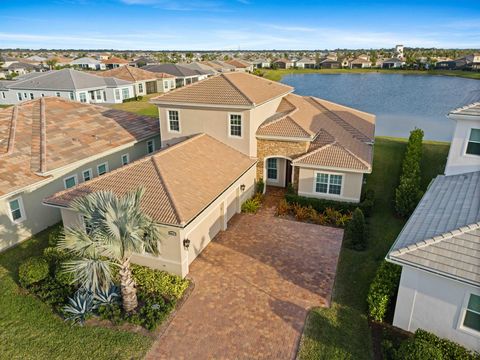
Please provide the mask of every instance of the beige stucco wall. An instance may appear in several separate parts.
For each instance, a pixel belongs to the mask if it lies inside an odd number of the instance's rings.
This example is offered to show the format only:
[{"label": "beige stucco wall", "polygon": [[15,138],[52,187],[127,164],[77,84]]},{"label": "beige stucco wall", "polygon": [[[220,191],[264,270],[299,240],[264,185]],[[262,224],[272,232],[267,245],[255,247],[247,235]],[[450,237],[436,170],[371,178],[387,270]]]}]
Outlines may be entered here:
[{"label": "beige stucco wall", "polygon": [[[302,196],[321,198],[336,200],[354,202],[359,202],[360,200],[363,181],[363,173],[356,173],[340,171],[335,171],[324,169],[316,169],[300,167],[299,170],[298,194]],[[341,195],[336,195],[317,193],[314,191],[315,181],[315,172],[322,172],[343,175],[343,179]]]},{"label": "beige stucco wall", "polygon": [[[43,205],[42,202],[44,198],[64,189],[64,178],[77,174],[77,183],[83,182],[82,171],[92,169],[93,177],[97,177],[97,171],[96,166],[108,160],[109,170],[112,170],[121,166],[121,155],[129,153],[131,162],[147,154],[146,140],[135,144],[129,144],[108,155],[102,154],[86,160],[72,164],[64,168],[59,169],[52,173],[52,178],[46,179],[43,184],[24,189],[17,193],[8,195],[0,199],[0,251],[26,239],[44,229],[60,221],[61,217],[58,209]],[[26,216],[25,220],[19,224],[13,223],[10,217],[9,200],[21,196]],[[158,149],[160,141],[160,137],[154,137],[156,146]]]}]

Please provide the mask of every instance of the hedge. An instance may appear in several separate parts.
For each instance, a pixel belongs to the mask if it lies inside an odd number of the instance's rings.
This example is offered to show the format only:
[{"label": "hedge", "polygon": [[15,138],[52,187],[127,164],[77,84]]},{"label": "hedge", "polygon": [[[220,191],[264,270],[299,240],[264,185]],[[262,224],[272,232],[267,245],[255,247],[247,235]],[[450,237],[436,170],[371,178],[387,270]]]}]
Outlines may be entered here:
[{"label": "hedge", "polygon": [[22,286],[26,287],[39,282],[43,280],[48,277],[49,273],[49,266],[46,260],[40,257],[31,257],[21,263],[18,270],[19,274],[19,280]]},{"label": "hedge", "polygon": [[290,193],[285,194],[285,200],[290,204],[298,204],[305,207],[311,207],[318,212],[322,213],[328,208],[343,212],[353,212],[357,208],[361,209],[365,216],[370,216],[374,205],[374,191],[370,189],[366,191],[360,203],[345,202],[323,199],[305,197]]},{"label": "hedge", "polygon": [[454,342],[437,336],[433,334],[421,329],[417,329],[415,333],[414,338],[427,342],[431,344],[440,350],[442,354],[444,359],[457,360],[480,360],[480,354],[470,351],[458,344]]},{"label": "hedge", "polygon": [[438,360],[449,359],[444,357],[440,349],[436,347],[431,343],[414,337],[414,338],[408,340],[403,342],[400,347],[396,354],[395,359],[398,360]]},{"label": "hedge", "polygon": [[405,155],[402,166],[402,172],[399,185],[395,192],[395,208],[398,214],[403,217],[407,217],[411,215],[418,203],[422,195],[421,187],[421,177],[420,164],[422,156],[422,143],[424,132],[420,129],[417,128],[411,131]]},{"label": "hedge", "polygon": [[401,272],[401,267],[383,260],[370,287],[367,299],[369,316],[376,321],[383,321],[390,307],[393,303],[394,297],[398,289]]}]

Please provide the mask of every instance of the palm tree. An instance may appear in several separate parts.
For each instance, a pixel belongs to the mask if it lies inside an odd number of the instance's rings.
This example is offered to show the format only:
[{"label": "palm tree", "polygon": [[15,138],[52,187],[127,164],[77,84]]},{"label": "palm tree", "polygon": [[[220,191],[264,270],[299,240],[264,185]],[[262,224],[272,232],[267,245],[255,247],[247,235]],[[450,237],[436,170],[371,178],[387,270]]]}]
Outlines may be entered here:
[{"label": "palm tree", "polygon": [[104,289],[110,286],[112,277],[110,265],[114,264],[120,267],[119,274],[124,310],[131,313],[138,305],[135,282],[132,276],[130,265],[130,260],[133,253],[141,253],[145,251],[158,255],[159,251],[159,232],[157,227],[150,218],[141,211],[140,205],[144,190],[138,188],[136,191],[130,192],[121,197],[106,191],[96,192],[75,200],[71,203],[71,208],[83,216],[86,226],[81,226],[66,228],[64,237],[59,243],[59,247],[77,257],[78,259],[69,261],[64,264],[65,271],[73,273],[76,281],[83,287],[95,293],[101,288]]}]

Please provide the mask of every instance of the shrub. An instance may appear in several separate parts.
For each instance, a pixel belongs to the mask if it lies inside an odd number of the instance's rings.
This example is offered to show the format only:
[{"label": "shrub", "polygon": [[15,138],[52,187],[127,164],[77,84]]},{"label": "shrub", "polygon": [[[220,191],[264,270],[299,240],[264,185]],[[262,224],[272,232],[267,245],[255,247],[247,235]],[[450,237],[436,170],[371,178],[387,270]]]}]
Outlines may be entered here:
[{"label": "shrub", "polygon": [[119,288],[115,285],[111,285],[108,289],[104,290],[105,289],[101,289],[95,294],[94,295],[94,301],[95,307],[102,306],[109,306],[117,304],[121,303],[120,302],[121,296],[121,292]]},{"label": "shrub", "polygon": [[403,342],[400,347],[396,355],[396,359],[401,360],[440,360],[444,359],[441,351],[432,344],[424,340],[416,338],[414,338]]},{"label": "shrub", "polygon": [[367,189],[362,195],[361,203],[359,205],[360,209],[364,212],[364,216],[368,217],[371,216],[373,210],[375,199],[375,193],[373,189]]},{"label": "shrub", "polygon": [[123,312],[120,304],[111,304],[109,305],[99,305],[96,311],[100,317],[100,318],[105,320],[109,320],[114,324],[116,325],[121,324],[125,321]]},{"label": "shrub", "polygon": [[19,280],[22,286],[27,287],[31,285],[39,282],[47,278],[49,274],[49,266],[46,260],[42,258],[38,257],[31,257],[22,263],[19,268]]},{"label": "shrub", "polygon": [[180,299],[189,285],[189,281],[181,278],[180,276],[175,275],[159,270],[155,270],[147,267],[131,264],[133,277],[138,287],[147,294],[160,295],[170,299]]},{"label": "shrub", "polygon": [[174,307],[173,303],[165,301],[162,296],[146,296],[146,297],[139,293],[139,299],[143,304],[136,313],[132,314],[129,321],[135,324],[141,325],[151,331],[155,329],[168,315]]},{"label": "shrub", "polygon": [[243,203],[241,208],[242,212],[247,213],[255,213],[260,209],[261,205],[261,196],[256,195],[252,198],[247,200]]},{"label": "shrub", "polygon": [[55,271],[55,281],[61,285],[66,286],[72,286],[75,282],[75,274],[71,272],[67,272],[62,269],[59,266]]},{"label": "shrub", "polygon": [[60,224],[56,224],[58,225],[53,226],[48,236],[48,241],[49,247],[56,247],[58,242],[61,238],[63,235],[63,226]]},{"label": "shrub", "polygon": [[414,210],[422,195],[421,187],[421,176],[420,165],[422,154],[422,149],[423,131],[417,128],[411,131],[404,158],[402,165],[402,172],[399,185],[395,192],[395,208],[398,214],[403,217],[408,217]]},{"label": "shrub", "polygon": [[44,249],[43,253],[43,257],[49,264],[51,266],[52,270],[54,270],[63,262],[67,260],[71,259],[71,255],[70,255],[56,247],[48,247]]},{"label": "shrub", "polygon": [[63,311],[65,315],[65,319],[74,323],[78,323],[83,325],[86,319],[92,315],[93,305],[93,298],[90,292],[78,290],[72,298],[69,298],[69,304],[63,307]]},{"label": "shrub", "polygon": [[367,298],[369,316],[376,321],[383,321],[392,302],[393,298],[397,292],[401,273],[401,267],[397,265],[384,261],[383,261],[379,268],[371,285],[370,286]]},{"label": "shrub", "polygon": [[256,188],[255,192],[258,193],[263,194],[265,186],[265,184],[262,178],[260,178],[256,183]]},{"label": "shrub", "polygon": [[296,220],[301,221],[305,221],[311,217],[312,211],[316,211],[311,207],[305,207],[298,204],[294,204],[293,207],[293,213],[295,217]]},{"label": "shrub", "polygon": [[277,207],[276,215],[279,216],[283,216],[288,214],[291,208],[290,206],[285,199],[282,199],[279,203]]},{"label": "shrub", "polygon": [[60,283],[54,278],[49,277],[44,280],[40,282],[34,284],[29,287],[29,290],[45,303],[52,307],[56,309],[63,305],[67,302],[68,298],[74,291],[73,286],[67,285]]},{"label": "shrub", "polygon": [[295,194],[295,190],[292,183],[290,181],[287,185],[286,192],[288,194]]},{"label": "shrub", "polygon": [[365,250],[367,246],[367,237],[365,220],[363,212],[358,207],[353,213],[352,219],[348,223],[345,230],[344,237],[345,242],[346,246],[355,250]]},{"label": "shrub", "polygon": [[445,339],[439,337],[433,334],[421,329],[417,329],[414,335],[415,339],[422,340],[429,343],[433,345],[440,350],[443,355],[443,358],[447,359],[456,360],[480,360],[480,354],[472,352],[466,349],[460,345],[452,341]]}]

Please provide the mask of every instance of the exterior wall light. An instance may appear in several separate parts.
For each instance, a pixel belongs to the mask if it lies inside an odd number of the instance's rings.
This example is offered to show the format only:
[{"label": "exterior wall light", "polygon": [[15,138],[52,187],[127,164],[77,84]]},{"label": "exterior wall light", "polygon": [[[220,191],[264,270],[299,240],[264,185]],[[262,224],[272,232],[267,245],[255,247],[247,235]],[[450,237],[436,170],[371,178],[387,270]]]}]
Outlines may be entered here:
[{"label": "exterior wall light", "polygon": [[188,249],[190,245],[190,241],[189,239],[185,239],[184,238],[183,243],[184,248],[188,250]]},{"label": "exterior wall light", "polygon": [[245,187],[246,187],[243,183],[240,187],[240,188],[242,192],[245,191]]}]

